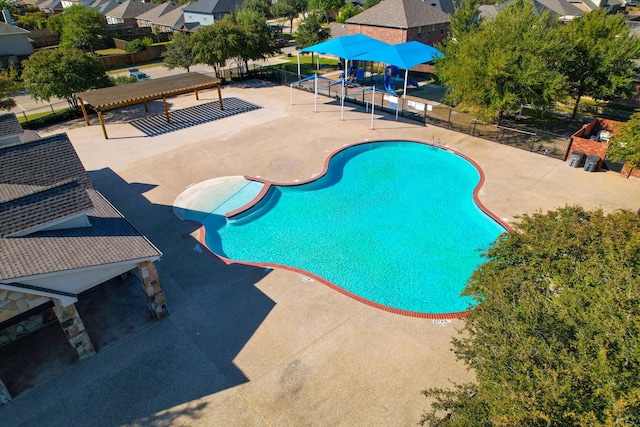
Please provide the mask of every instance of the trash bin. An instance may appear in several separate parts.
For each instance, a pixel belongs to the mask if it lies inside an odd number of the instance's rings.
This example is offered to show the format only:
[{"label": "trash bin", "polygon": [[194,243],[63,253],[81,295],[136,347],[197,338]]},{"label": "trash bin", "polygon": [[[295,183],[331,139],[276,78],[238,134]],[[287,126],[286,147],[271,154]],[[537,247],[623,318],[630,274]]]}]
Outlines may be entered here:
[{"label": "trash bin", "polygon": [[600,160],[599,156],[589,155],[586,159],[584,166],[584,170],[588,172],[592,172],[596,170],[596,166]]},{"label": "trash bin", "polygon": [[579,151],[575,151],[571,153],[570,158],[570,164],[569,162],[570,167],[577,168],[581,167],[583,164],[583,162],[585,154]]}]

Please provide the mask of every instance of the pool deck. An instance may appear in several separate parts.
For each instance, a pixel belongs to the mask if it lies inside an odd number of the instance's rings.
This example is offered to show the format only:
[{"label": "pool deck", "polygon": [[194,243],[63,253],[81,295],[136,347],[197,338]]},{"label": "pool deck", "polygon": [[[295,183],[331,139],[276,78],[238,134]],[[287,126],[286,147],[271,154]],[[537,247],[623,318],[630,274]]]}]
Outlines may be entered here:
[{"label": "pool deck", "polygon": [[[250,82],[242,87],[223,87],[222,96],[239,98],[262,108],[156,137],[145,137],[126,121],[145,112],[142,106],[105,114],[110,139],[105,140],[94,116],[90,128],[80,121],[40,133],[44,136],[66,130],[96,187],[165,254],[157,265],[172,315],[103,350],[95,356],[0,407],[1,426],[21,425],[294,426],[415,425],[427,403],[420,390],[474,379],[454,358],[449,342],[464,321],[440,322],[397,315],[364,305],[296,272],[225,264],[201,249],[196,225],[180,220],[174,212],[174,201],[184,190],[213,178],[252,176],[275,182],[306,181],[322,171],[327,155],[344,145],[366,140],[438,140],[475,160],[483,169],[486,181],[478,196],[489,210],[510,223],[519,214],[576,204],[611,211],[621,208],[636,210],[640,207],[640,184],[609,172],[588,173],[559,161],[440,128],[396,120],[390,115],[379,115],[370,131],[370,114],[347,104],[344,121],[340,121],[340,104],[320,96],[315,114],[313,94],[294,91],[294,105],[290,105],[290,88]],[[187,95],[170,99],[170,110],[216,101],[216,91],[204,91],[198,101]],[[150,114],[162,114],[162,102],[149,103]]]}]

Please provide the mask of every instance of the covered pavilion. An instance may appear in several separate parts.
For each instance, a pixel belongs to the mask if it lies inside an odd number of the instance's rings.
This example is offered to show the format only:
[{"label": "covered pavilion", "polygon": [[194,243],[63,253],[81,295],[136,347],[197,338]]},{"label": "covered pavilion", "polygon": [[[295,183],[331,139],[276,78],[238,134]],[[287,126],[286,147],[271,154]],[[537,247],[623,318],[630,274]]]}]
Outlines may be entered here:
[{"label": "covered pavilion", "polygon": [[162,98],[167,124],[170,120],[166,99],[168,97],[194,92],[198,100],[198,91],[217,87],[220,106],[221,111],[223,107],[221,91],[221,80],[201,73],[192,72],[129,84],[91,90],[74,94],[79,100],[86,124],[90,124],[85,104],[91,105],[96,110],[105,139],[109,139],[101,112],[143,103],[147,112],[147,102]]},{"label": "covered pavilion", "polygon": [[[301,49],[298,53],[315,52],[321,54],[330,54],[346,60],[353,60],[377,62],[389,64],[405,70],[403,98],[406,98],[409,69],[423,63],[429,62],[442,55],[441,51],[433,47],[417,41],[406,42],[392,45],[362,34],[355,34],[335,38],[312,46]],[[298,69],[300,69],[300,61],[298,55]]]}]

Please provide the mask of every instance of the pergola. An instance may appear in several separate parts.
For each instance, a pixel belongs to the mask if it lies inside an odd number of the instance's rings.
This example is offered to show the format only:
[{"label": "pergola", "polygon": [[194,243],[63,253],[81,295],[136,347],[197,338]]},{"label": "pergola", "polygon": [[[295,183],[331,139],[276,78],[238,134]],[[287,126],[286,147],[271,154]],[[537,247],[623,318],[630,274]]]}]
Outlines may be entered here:
[{"label": "pergola", "polygon": [[143,103],[148,112],[147,101],[162,99],[167,123],[171,123],[166,100],[167,97],[193,92],[198,100],[198,91],[217,87],[221,111],[223,107],[221,91],[221,80],[200,73],[192,72],[139,82],[92,90],[74,94],[79,100],[86,124],[90,124],[86,109],[85,103],[92,106],[96,111],[106,140],[108,138],[102,112],[137,104]]}]

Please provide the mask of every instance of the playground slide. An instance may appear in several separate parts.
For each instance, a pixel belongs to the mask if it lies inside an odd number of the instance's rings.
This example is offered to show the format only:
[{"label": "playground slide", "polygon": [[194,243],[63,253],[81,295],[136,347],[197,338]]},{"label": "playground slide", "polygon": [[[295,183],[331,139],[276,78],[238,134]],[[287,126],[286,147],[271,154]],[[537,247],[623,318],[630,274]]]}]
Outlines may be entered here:
[{"label": "playground slide", "polygon": [[[395,94],[395,91],[393,87],[393,82],[394,78],[399,77],[402,81],[404,78],[404,73],[399,70],[397,66],[388,66],[385,68],[384,83],[384,87],[387,92]],[[408,79],[407,84],[409,86],[419,87],[419,84],[415,80]]]}]

